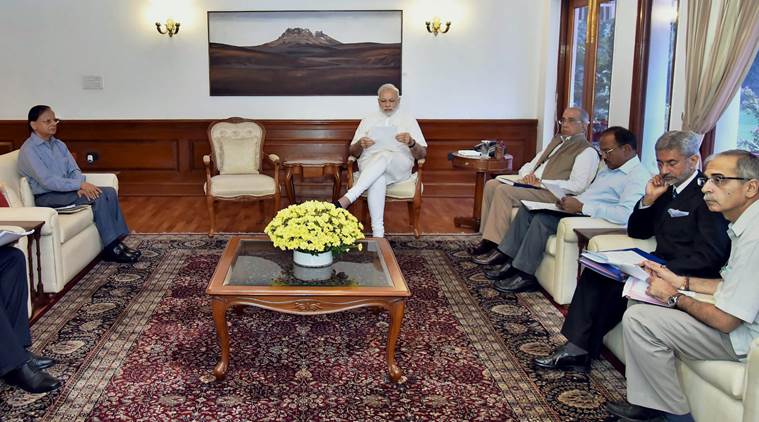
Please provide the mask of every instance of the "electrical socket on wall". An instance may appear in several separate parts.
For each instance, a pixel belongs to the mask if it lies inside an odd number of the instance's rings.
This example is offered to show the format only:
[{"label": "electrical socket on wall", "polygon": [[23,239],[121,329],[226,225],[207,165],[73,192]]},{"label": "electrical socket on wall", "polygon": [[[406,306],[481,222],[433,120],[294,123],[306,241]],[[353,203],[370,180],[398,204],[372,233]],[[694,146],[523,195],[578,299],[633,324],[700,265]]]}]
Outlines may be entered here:
[{"label": "electrical socket on wall", "polygon": [[97,153],[93,152],[87,152],[86,155],[86,160],[88,164],[92,164],[99,158]]}]

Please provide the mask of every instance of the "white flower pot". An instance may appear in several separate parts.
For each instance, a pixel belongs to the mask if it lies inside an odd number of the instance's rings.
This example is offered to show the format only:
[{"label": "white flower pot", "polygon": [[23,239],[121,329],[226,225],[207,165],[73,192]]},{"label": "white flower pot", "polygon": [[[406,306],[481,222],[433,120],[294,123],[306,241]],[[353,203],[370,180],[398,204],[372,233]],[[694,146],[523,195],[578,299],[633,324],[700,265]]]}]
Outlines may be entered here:
[{"label": "white flower pot", "polygon": [[306,253],[295,250],[293,253],[293,259],[294,263],[300,266],[305,267],[309,267],[313,268],[320,267],[325,267],[329,266],[333,263],[333,259],[332,252],[330,251],[323,252],[316,255],[313,255],[309,253]]}]

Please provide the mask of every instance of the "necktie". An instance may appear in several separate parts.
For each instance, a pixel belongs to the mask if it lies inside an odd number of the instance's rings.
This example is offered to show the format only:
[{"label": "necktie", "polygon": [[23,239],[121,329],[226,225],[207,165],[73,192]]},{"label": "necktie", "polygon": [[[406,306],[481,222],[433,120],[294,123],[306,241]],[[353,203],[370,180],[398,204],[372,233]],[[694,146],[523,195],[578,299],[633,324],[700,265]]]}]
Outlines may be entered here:
[{"label": "necktie", "polygon": [[676,198],[678,194],[676,189],[673,185],[672,190],[672,198],[675,199],[676,199]]}]

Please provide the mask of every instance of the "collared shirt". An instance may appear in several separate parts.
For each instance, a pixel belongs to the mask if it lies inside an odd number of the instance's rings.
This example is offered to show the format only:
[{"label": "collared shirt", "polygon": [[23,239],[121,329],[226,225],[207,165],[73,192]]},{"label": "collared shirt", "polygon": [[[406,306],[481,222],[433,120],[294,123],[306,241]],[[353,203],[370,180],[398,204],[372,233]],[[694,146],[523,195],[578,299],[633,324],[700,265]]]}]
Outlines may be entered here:
[{"label": "collared shirt", "polygon": [[18,172],[29,179],[29,183],[33,194],[37,195],[49,192],[62,192],[77,191],[85,180],[84,176],[64,143],[53,136],[48,142],[44,140],[33,132],[20,148],[18,160]]},{"label": "collared shirt", "polygon": [[576,197],[583,204],[582,213],[591,217],[600,218],[616,224],[626,224],[636,204],[645,192],[645,187],[650,175],[637,156],[635,156],[616,169],[610,169],[605,166],[601,169],[592,184],[581,194]]},{"label": "collared shirt", "polygon": [[727,264],[721,269],[722,281],[714,294],[715,306],[725,312],[743,321],[740,325],[729,334],[734,351],[739,356],[747,354],[753,339],[759,337],[759,288],[757,288],[756,275],[759,269],[759,210],[759,201],[756,201],[744,211],[737,220],[729,225],[727,233],[731,240],[731,251]]},{"label": "collared shirt", "polygon": [[[598,169],[600,159],[598,153],[591,147],[589,147],[576,156],[569,178],[566,180],[545,180],[558,185],[567,192],[574,194],[582,193],[591,184]],[[532,172],[543,153],[541,149],[532,160],[521,167],[518,173],[521,178]],[[536,178],[541,178],[546,165],[542,164],[535,172]],[[561,150],[565,143],[565,142],[553,150],[549,156],[549,160]]]}]

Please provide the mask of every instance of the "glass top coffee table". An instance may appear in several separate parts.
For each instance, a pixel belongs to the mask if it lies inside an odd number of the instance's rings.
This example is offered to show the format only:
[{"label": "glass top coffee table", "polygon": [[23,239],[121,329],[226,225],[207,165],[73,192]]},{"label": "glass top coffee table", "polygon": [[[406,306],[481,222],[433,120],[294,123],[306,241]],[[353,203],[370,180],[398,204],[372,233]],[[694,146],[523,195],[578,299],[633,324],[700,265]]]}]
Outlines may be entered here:
[{"label": "glass top coffee table", "polygon": [[331,267],[307,268],[292,264],[292,252],[276,249],[267,236],[233,237],[227,245],[208,286],[207,293],[211,296],[213,315],[221,350],[221,356],[213,371],[215,377],[220,380],[224,378],[228,369],[230,357],[230,342],[226,314],[228,307],[236,305],[249,305],[276,311],[304,315],[324,314],[362,307],[381,307],[388,311],[390,319],[386,356],[390,379],[398,382],[402,373],[395,361],[395,349],[400,330],[406,299],[410,294],[389,243],[383,238],[369,238],[363,241],[363,251],[352,251],[337,257]]}]

